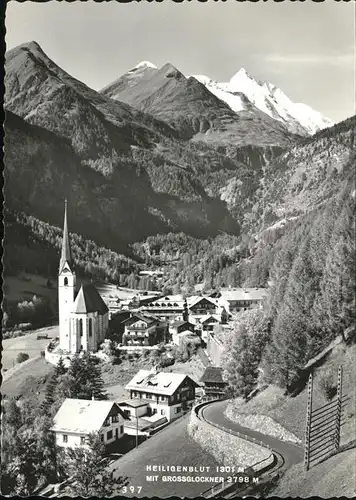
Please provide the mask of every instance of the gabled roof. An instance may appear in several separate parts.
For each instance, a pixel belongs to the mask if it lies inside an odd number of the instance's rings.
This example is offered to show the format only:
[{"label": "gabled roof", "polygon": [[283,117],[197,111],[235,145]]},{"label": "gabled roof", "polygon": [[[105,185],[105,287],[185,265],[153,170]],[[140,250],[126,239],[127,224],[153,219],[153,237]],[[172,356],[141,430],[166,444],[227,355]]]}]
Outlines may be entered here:
[{"label": "gabled roof", "polygon": [[68,231],[67,216],[67,200],[65,200],[64,226],[63,232],[62,245],[61,255],[59,269],[59,274],[61,273],[66,263],[68,263],[69,266],[72,270],[74,264],[72,258],[70,244]]},{"label": "gabled roof", "polygon": [[267,295],[267,289],[263,288],[235,288],[237,289],[221,290],[220,292],[223,299],[230,301],[234,301],[263,300]]},{"label": "gabled roof", "polygon": [[210,319],[212,319],[216,321],[220,322],[220,318],[219,315],[215,314],[206,314],[206,315],[200,318],[200,323],[203,323],[209,320]]},{"label": "gabled roof", "polygon": [[144,313],[135,313],[129,318],[128,318],[121,323],[128,324],[133,323],[138,320],[145,322],[149,325],[153,323],[157,323],[158,321],[158,319],[154,317],[149,315],[145,315]]},{"label": "gabled roof", "polygon": [[194,326],[194,324],[189,321],[181,320],[177,320],[179,321],[174,321],[171,325],[171,327],[178,327],[186,324]]},{"label": "gabled roof", "polygon": [[128,418],[118,406],[113,401],[91,400],[76,399],[66,398],[54,417],[54,424],[51,430],[55,431],[70,432],[88,434],[92,432],[98,432],[101,428],[108,415],[114,406],[116,406],[121,416],[126,420]]},{"label": "gabled roof", "polygon": [[200,380],[201,382],[208,383],[227,383],[223,380],[222,375],[222,368],[217,367],[213,367],[209,366],[211,367],[206,367],[206,368]]},{"label": "gabled roof", "polygon": [[102,315],[108,312],[108,308],[93,284],[89,283],[89,284],[82,285],[75,299],[73,306],[72,312],[77,313],[82,313],[97,312]]},{"label": "gabled roof", "polygon": [[148,370],[140,370],[127,385],[124,389],[129,390],[135,390],[158,394],[165,395],[173,395],[178,388],[183,382],[187,378],[191,380],[195,386],[199,385],[187,375],[178,373],[166,372],[153,373]]},{"label": "gabled roof", "polygon": [[203,300],[205,300],[211,303],[212,305],[217,306],[217,300],[213,298],[205,296],[193,296],[187,298],[188,307],[189,309],[196,305]]}]

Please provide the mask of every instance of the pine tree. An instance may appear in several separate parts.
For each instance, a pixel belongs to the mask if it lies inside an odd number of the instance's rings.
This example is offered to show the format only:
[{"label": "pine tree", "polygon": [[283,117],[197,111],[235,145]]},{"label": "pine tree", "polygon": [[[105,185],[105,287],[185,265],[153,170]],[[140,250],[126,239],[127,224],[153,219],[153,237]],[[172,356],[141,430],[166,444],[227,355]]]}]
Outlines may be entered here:
[{"label": "pine tree", "polygon": [[65,367],[64,362],[62,357],[60,357],[59,361],[55,367],[53,375],[50,378],[46,386],[46,390],[45,397],[43,401],[40,406],[41,410],[46,414],[51,414],[54,402],[63,399],[58,391],[58,387],[61,382],[63,377],[67,371]]},{"label": "pine tree", "polygon": [[290,271],[283,299],[279,306],[277,318],[273,327],[271,343],[267,346],[266,357],[269,371],[273,376],[274,380],[285,387],[290,385],[306,362],[313,354],[318,343],[317,332],[311,320],[311,313],[318,288],[318,280],[313,271],[310,259],[310,241],[308,236],[304,241]]},{"label": "pine tree", "polygon": [[72,478],[69,485],[71,496],[88,497],[110,497],[120,489],[123,485],[127,483],[127,478],[121,477],[114,477],[114,472],[107,469],[107,462],[104,458],[105,448],[103,444],[100,440],[100,436],[95,434],[90,434],[88,440],[88,448],[78,447],[74,449],[68,449],[64,459],[68,474]]},{"label": "pine tree", "polygon": [[67,371],[66,366],[65,368],[63,357],[61,356],[55,368],[55,370],[56,376],[60,376],[64,375]]},{"label": "pine tree", "polygon": [[107,395],[104,389],[104,384],[101,375],[101,371],[99,366],[95,357],[88,352],[81,356],[76,355],[72,358],[71,363],[66,376],[66,383],[65,385],[71,398],[86,399],[90,399],[93,397],[96,399],[107,399]]},{"label": "pine tree", "polygon": [[255,387],[257,383],[258,371],[258,360],[256,357],[253,347],[253,342],[252,337],[248,334],[246,329],[242,326],[236,334],[232,343],[228,360],[223,364],[227,375],[227,379],[232,393],[235,396],[241,396],[247,401],[248,396]]},{"label": "pine tree", "polygon": [[316,325],[323,333],[326,340],[329,341],[339,334],[343,335],[345,329],[353,323],[355,319],[355,247],[354,236],[355,218],[351,207],[346,205],[342,209],[335,223],[332,236],[330,242],[329,252],[327,253],[324,271],[320,286],[320,292],[314,308],[314,314]]}]

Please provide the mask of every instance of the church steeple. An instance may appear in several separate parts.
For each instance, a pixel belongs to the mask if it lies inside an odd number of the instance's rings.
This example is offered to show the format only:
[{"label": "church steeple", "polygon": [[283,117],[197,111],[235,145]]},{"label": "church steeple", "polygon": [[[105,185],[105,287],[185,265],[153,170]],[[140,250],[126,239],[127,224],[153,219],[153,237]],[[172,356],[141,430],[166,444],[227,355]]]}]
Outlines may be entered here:
[{"label": "church steeple", "polygon": [[59,272],[60,274],[63,268],[67,262],[71,269],[73,266],[70,244],[68,231],[67,214],[67,199],[65,199],[64,227],[63,231],[62,248],[59,268]]}]

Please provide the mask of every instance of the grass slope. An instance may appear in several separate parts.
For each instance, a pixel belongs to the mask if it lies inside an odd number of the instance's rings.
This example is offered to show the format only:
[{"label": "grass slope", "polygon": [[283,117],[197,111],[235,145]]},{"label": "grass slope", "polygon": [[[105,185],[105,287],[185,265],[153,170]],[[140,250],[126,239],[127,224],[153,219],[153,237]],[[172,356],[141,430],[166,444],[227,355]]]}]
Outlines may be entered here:
[{"label": "grass slope", "polygon": [[[247,403],[243,403],[240,399],[236,400],[234,406],[237,413],[260,414],[268,416],[275,420],[288,430],[292,432],[301,439],[304,439],[306,413],[307,399],[307,388],[295,397],[285,396],[283,390],[275,386],[270,386],[260,393],[254,398]],[[343,420],[344,422],[341,429],[341,444],[346,444],[355,438],[355,394],[356,374],[355,369],[356,345],[349,347],[339,345],[333,351],[322,367],[316,369],[314,373],[313,396],[313,408],[317,409],[327,402],[319,386],[319,381],[323,370],[329,369],[334,373],[336,378],[339,364],[343,366],[343,391],[349,398],[345,407]]]},{"label": "grass slope", "polygon": [[[49,338],[56,338],[59,334],[59,326],[50,326],[36,330],[32,333],[22,336],[13,338],[3,339],[2,344],[2,369],[10,370],[16,365],[16,357],[21,352],[27,353],[31,359],[40,355],[41,351],[45,350],[45,348],[49,343],[51,339],[37,340],[37,335],[39,334],[43,335],[47,334]],[[37,375],[32,373],[28,372],[32,375]]]},{"label": "grass slope", "polygon": [[308,498],[314,496],[324,498],[343,497],[354,498],[356,494],[356,449],[352,449],[340,453],[323,462],[307,471],[303,470],[303,464],[297,464],[285,473],[276,489],[270,494],[280,497]]},{"label": "grass slope", "polygon": [[44,395],[47,382],[54,371],[54,366],[46,362],[44,358],[39,358],[31,362],[25,364],[27,365],[22,366],[6,380],[2,383],[1,390],[3,398],[9,398],[19,396],[32,397],[30,396],[38,393],[39,398],[42,399]]}]

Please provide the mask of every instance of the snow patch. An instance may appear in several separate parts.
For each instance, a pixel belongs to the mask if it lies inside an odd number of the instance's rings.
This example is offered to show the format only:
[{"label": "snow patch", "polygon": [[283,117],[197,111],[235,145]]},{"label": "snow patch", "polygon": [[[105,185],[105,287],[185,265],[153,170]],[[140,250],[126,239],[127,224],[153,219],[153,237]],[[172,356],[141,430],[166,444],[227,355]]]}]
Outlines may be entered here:
[{"label": "snow patch", "polygon": [[285,124],[291,131],[300,133],[313,134],[319,130],[332,126],[334,122],[304,103],[293,103],[285,93],[270,82],[261,82],[254,79],[243,67],[231,78],[229,82],[217,82],[205,75],[192,75],[199,81],[206,86],[208,90],[221,100],[227,103],[233,111],[239,112],[247,108],[246,104],[238,94],[242,94],[257,108],[272,118]]},{"label": "snow patch", "polygon": [[146,67],[149,68],[157,69],[157,66],[152,63],[148,61],[142,61],[136,65],[133,69],[144,68]]}]

